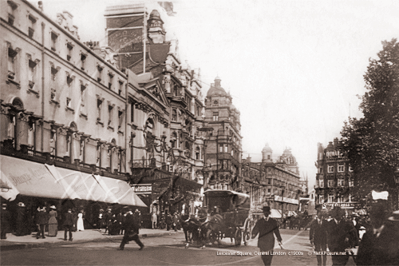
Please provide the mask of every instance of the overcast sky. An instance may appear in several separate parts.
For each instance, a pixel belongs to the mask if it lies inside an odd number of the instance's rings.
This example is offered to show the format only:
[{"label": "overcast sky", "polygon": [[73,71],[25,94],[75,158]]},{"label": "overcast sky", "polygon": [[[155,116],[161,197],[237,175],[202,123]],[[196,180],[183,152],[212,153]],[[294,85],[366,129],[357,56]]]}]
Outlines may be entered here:
[{"label": "overcast sky", "polygon": [[[369,58],[376,58],[376,54],[382,49],[381,41],[399,37],[399,1],[393,0],[326,1],[320,0],[293,1],[275,0],[175,0],[174,5],[175,17],[168,17],[161,12],[168,38],[175,38],[179,39],[180,58],[183,63],[186,59],[191,67],[201,69],[204,96],[217,75],[221,78],[223,87],[233,95],[233,103],[241,112],[244,159],[250,153],[253,161],[261,161],[261,151],[266,142],[273,149],[273,157],[279,156],[286,147],[290,147],[299,164],[301,175],[308,175],[310,184],[314,184],[316,170],[315,165],[318,141],[325,146],[336,137],[339,138],[343,123],[350,116],[362,116],[358,108],[360,101],[357,96],[365,93],[363,76],[369,63]],[[106,6],[132,2],[117,0],[44,0],[44,12],[54,19],[57,13],[66,10],[72,13],[82,41],[104,41],[105,21],[103,16]]]}]

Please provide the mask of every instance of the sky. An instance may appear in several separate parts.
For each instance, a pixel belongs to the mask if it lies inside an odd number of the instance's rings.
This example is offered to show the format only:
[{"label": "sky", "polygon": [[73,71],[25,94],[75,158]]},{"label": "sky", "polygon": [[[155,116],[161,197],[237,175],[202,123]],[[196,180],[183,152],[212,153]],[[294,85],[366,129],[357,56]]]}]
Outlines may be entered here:
[{"label": "sky", "polygon": [[[377,58],[377,54],[382,48],[382,41],[399,37],[399,0],[344,0],[340,1],[314,0],[174,0],[175,16],[169,17],[160,9],[168,39],[178,39],[181,62],[187,61],[191,68],[200,68],[204,96],[217,75],[221,78],[222,87],[232,95],[234,104],[241,112],[243,159],[250,155],[253,161],[261,161],[261,149],[268,143],[273,150],[273,158],[280,156],[285,148],[290,148],[297,161],[302,177],[308,176],[310,186],[314,185],[316,170],[317,142],[325,146],[335,138],[340,138],[340,131],[348,117],[361,117],[360,98],[365,92],[364,77],[370,58]],[[44,12],[52,18],[65,9],[74,16],[74,24],[78,27],[81,41],[104,41],[105,33],[104,11],[107,6],[135,2],[130,0],[43,0]],[[150,12],[156,5],[155,1],[147,0]]]}]

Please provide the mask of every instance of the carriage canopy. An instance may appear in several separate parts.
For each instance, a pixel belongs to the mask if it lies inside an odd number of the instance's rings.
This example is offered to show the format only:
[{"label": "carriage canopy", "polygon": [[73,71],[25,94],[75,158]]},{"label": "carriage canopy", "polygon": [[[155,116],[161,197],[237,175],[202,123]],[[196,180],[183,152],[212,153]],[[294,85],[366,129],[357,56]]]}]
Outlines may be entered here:
[{"label": "carriage canopy", "polygon": [[204,192],[206,198],[206,202],[209,210],[213,208],[218,207],[222,213],[223,212],[231,211],[235,209],[243,209],[250,210],[250,204],[249,195],[230,190],[208,190]]}]

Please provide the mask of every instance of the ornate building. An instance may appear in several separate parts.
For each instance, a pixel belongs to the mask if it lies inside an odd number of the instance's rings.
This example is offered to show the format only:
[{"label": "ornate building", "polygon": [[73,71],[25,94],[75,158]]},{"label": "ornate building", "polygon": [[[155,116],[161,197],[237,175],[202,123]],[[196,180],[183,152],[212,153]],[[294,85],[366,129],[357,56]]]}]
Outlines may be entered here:
[{"label": "ornate building", "polygon": [[[125,156],[131,152],[129,144],[131,131],[127,124],[130,119],[128,99],[128,91],[133,88],[137,90],[143,89],[133,75],[121,70],[115,62],[114,55],[110,49],[100,48],[96,42],[82,42],[78,34],[78,27],[73,24],[73,17],[68,11],[57,15],[57,21],[51,20],[43,11],[43,6],[35,7],[30,2],[22,0],[1,1],[0,39],[5,52],[1,54],[0,92],[1,112],[0,117],[1,169],[3,174],[1,178],[2,190],[16,191],[20,200],[25,200],[32,204],[38,201],[54,204],[61,208],[67,200],[77,208],[84,208],[87,214],[86,219],[93,221],[102,203],[121,203],[144,206],[140,200],[135,198],[126,182],[130,173],[129,161]],[[132,195],[129,201],[119,197],[113,187],[121,191],[127,187],[126,195]],[[83,201],[73,203],[75,198]],[[57,183],[53,184],[56,177]]]},{"label": "ornate building", "polygon": [[283,154],[275,162],[272,158],[273,152],[267,143],[262,151],[262,162],[251,162],[251,157],[249,157],[242,162],[242,173],[244,182],[244,191],[251,195],[251,209],[253,213],[261,212],[262,206],[267,205],[271,206],[272,209],[276,209],[283,213],[287,213],[290,211],[297,211],[299,206],[299,197],[303,195],[302,190],[302,183],[300,179],[299,172],[296,160],[289,149],[286,149]]},{"label": "ornate building", "polygon": [[330,142],[325,149],[321,143],[318,143],[317,160],[316,165],[317,169],[315,190],[316,192],[315,200],[317,204],[322,204],[326,207],[339,206],[345,209],[352,210],[356,207],[357,203],[353,201],[352,192],[354,185],[352,170],[349,164],[349,160],[341,150],[341,144],[336,137],[333,142]]},{"label": "ornate building", "polygon": [[120,69],[128,69],[135,73],[139,86],[129,89],[128,100],[130,104],[128,112],[136,114],[130,124],[133,131],[131,144],[134,151],[130,157],[133,176],[131,182],[137,186],[143,185],[153,187],[150,195],[141,195],[148,198],[147,202],[154,205],[157,212],[167,209],[171,211],[180,210],[185,206],[192,212],[194,208],[200,201],[200,189],[203,183],[204,135],[196,129],[203,127],[203,100],[201,89],[199,70],[192,70],[187,63],[181,63],[179,58],[177,41],[167,41],[165,37],[166,32],[164,28],[160,13],[162,9],[154,9],[148,16],[148,6],[145,2],[132,5],[112,6],[107,8],[105,15],[107,23],[107,42],[111,50],[118,53],[117,61]]},{"label": "ornate building", "polygon": [[241,142],[242,138],[241,134],[240,113],[232,103],[232,96],[224,90],[221,85],[221,79],[217,76],[214,82],[208,91],[205,101],[205,126],[213,129],[206,144],[206,163],[208,174],[208,178],[206,184],[206,188],[215,189],[229,189],[242,190],[240,168],[242,147]]}]

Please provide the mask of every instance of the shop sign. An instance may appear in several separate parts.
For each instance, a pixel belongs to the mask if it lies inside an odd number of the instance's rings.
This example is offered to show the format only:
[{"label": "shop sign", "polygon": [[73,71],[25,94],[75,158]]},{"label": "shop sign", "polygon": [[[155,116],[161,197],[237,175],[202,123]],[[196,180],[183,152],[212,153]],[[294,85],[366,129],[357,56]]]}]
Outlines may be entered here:
[{"label": "shop sign", "polygon": [[134,184],[136,185],[132,185],[132,187],[135,193],[138,194],[151,194],[152,190],[152,185],[150,184]]},{"label": "shop sign", "polygon": [[343,203],[323,203],[323,206],[324,208],[331,207],[329,208],[334,207],[339,207],[343,208],[350,209],[357,207],[359,204],[356,202],[345,202]]}]

